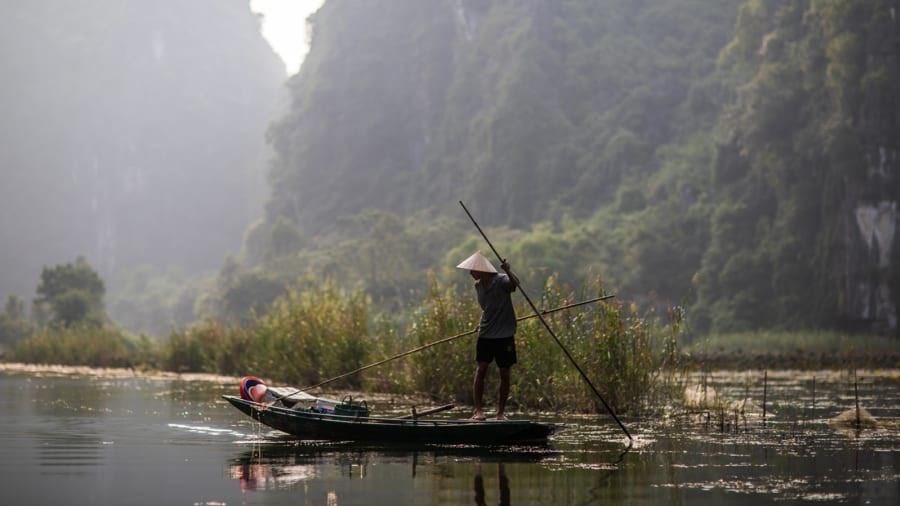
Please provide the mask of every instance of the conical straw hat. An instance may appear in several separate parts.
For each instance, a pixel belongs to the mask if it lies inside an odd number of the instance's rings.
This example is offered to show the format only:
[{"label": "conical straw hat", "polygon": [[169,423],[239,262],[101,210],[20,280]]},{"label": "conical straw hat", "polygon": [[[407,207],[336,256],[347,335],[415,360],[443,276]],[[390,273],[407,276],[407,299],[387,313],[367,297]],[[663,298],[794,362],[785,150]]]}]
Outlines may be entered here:
[{"label": "conical straw hat", "polygon": [[498,272],[488,259],[479,251],[473,254],[457,266],[457,268],[473,271],[492,273],[496,273]]}]

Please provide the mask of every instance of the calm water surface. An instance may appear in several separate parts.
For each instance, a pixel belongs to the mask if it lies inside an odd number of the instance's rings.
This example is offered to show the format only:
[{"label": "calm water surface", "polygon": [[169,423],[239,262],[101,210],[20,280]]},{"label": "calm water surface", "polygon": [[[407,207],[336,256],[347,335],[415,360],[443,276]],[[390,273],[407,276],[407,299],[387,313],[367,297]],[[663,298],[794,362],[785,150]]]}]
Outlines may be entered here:
[{"label": "calm water surface", "polygon": [[[431,446],[403,448],[372,445],[299,443],[261,426],[220,399],[222,394],[235,392],[237,383],[138,377],[79,375],[0,369],[0,443],[4,457],[0,466],[1,504],[22,505],[62,504],[246,505],[490,504],[545,505],[592,504],[900,504],[900,372],[858,373],[859,402],[880,422],[877,428],[858,431],[828,424],[829,419],[856,405],[852,376],[837,372],[769,373],[765,390],[768,417],[762,422],[763,372],[716,374],[707,380],[707,395],[717,392],[723,399],[741,402],[745,413],[697,409],[658,420],[623,420],[636,438],[630,447],[619,428],[604,415],[559,419],[543,415],[538,419],[568,423],[546,446],[484,448]],[[382,401],[369,406],[381,414],[407,408]]]}]

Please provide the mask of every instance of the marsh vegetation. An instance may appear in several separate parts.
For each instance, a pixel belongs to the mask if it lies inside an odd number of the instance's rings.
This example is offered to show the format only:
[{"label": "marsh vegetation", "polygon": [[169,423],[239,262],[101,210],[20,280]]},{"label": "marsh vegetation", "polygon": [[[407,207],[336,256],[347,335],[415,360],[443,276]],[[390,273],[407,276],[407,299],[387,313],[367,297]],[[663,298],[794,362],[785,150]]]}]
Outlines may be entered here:
[{"label": "marsh vegetation", "polygon": [[[363,291],[346,291],[330,281],[320,283],[308,282],[304,291],[293,290],[275,301],[269,311],[243,323],[208,320],[190,327],[174,330],[162,341],[132,335],[108,325],[49,326],[7,349],[3,359],[12,362],[82,365],[239,376],[256,375],[274,383],[306,387],[327,383],[326,388],[402,394],[422,394],[435,401],[469,404],[474,355],[474,329],[480,314],[470,295],[431,276],[425,297],[415,306],[391,314],[380,310]],[[784,359],[781,365],[794,363],[792,354],[803,348],[806,357],[827,354],[847,367],[866,366],[853,360],[877,355],[883,361],[896,363],[896,352],[890,339],[853,338],[831,334],[829,339],[788,333],[703,339],[689,344],[683,310],[675,306],[664,316],[641,310],[636,304],[614,298],[546,315],[547,322],[616,412],[636,417],[661,413],[683,404],[683,393],[691,373],[709,372],[728,364],[738,369],[762,369],[767,363],[746,364],[759,354]],[[517,343],[520,360],[513,373],[510,404],[513,409],[555,412],[603,412],[601,404],[537,319],[525,319],[518,324]],[[546,278],[535,304],[548,310],[607,294],[599,281],[575,292],[552,277]],[[495,388],[496,374],[488,374],[488,392]],[[331,380],[375,363],[382,365]],[[520,301],[519,316],[532,314]],[[862,354],[863,346],[880,346]]]}]

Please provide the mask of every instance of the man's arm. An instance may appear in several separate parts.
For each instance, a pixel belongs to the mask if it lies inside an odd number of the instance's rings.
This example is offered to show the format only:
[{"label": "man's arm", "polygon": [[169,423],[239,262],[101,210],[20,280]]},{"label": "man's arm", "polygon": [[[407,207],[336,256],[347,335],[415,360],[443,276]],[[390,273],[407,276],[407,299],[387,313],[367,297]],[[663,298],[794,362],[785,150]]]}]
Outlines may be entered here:
[{"label": "man's arm", "polygon": [[510,265],[506,259],[502,259],[501,264],[502,269],[504,270],[509,277],[513,285],[513,291],[520,285],[520,282],[516,275],[511,271]]}]

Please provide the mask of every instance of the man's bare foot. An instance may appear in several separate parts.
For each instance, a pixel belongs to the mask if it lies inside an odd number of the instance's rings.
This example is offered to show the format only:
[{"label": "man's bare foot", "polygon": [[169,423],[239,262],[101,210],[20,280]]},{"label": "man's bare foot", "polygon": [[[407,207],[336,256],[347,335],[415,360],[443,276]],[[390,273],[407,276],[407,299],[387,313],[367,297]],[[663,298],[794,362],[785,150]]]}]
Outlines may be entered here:
[{"label": "man's bare foot", "polygon": [[495,419],[498,421],[503,421],[508,420],[506,416],[503,414],[498,414]]},{"label": "man's bare foot", "polygon": [[484,415],[483,411],[480,410],[476,410],[471,417],[471,420],[480,421],[485,421],[486,419],[485,415]]}]

